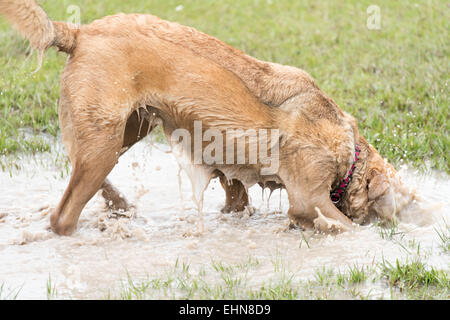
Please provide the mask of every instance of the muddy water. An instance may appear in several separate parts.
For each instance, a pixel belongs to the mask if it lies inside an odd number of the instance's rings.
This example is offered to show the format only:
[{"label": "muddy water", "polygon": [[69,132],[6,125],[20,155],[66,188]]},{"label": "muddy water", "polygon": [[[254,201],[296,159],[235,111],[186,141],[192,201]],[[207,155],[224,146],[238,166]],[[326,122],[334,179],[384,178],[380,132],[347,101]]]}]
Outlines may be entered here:
[{"label": "muddy water", "polygon": [[[407,250],[394,241],[381,238],[379,228],[373,225],[359,227],[354,231],[334,236],[316,235],[298,230],[287,230],[288,219],[286,215],[288,204],[286,193],[275,191],[268,202],[268,191],[262,196],[261,188],[255,186],[250,189],[252,204],[256,210],[255,214],[220,214],[225,195],[218,180],[213,180],[205,192],[203,210],[204,232],[197,234],[197,207],[192,200],[191,184],[185,174],[181,175],[182,185],[179,189],[178,164],[164,145],[157,148],[141,142],[122,157],[110,176],[111,180],[136,207],[136,211],[113,217],[105,208],[103,199],[98,193],[88,204],[81,215],[77,232],[69,237],[60,237],[49,231],[49,211],[56,206],[68,182],[68,176],[61,177],[61,168],[52,165],[55,155],[46,154],[19,160],[23,170],[14,173],[0,172],[0,283],[11,289],[21,288],[18,298],[45,299],[49,276],[57,289],[59,298],[102,298],[126,276],[158,275],[173,267],[177,259],[190,264],[192,268],[210,266],[212,260],[238,264],[249,256],[257,258],[260,263],[248,277],[257,286],[274,273],[274,259],[282,259],[284,267],[301,279],[311,278],[316,270],[325,267],[344,269],[354,264],[370,266],[384,258],[391,261],[410,259],[414,250]],[[420,252],[425,253],[427,265],[449,269],[449,255],[442,252],[435,228],[443,227],[443,220],[450,222],[450,181],[447,176],[429,175],[423,176],[408,170],[403,179],[410,185],[417,187],[417,193],[427,200],[418,208],[403,213],[398,231],[403,233],[402,243],[414,240],[420,244]]]}]

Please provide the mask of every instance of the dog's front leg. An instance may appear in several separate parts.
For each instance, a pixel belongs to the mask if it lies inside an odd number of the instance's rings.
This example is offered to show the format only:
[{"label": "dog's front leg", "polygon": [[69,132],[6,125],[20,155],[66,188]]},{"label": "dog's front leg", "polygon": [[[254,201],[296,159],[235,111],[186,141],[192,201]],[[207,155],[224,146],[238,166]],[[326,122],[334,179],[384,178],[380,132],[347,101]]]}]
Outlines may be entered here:
[{"label": "dog's front leg", "polygon": [[292,225],[296,225],[304,229],[315,229],[320,232],[331,233],[346,231],[352,229],[352,221],[348,218],[338,209],[334,205],[329,196],[330,192],[326,185],[328,185],[320,175],[321,171],[314,169],[304,170],[303,175],[290,174],[286,171],[281,177],[285,185],[288,195],[290,206],[288,214]]},{"label": "dog's front leg", "polygon": [[[352,222],[341,212],[337,209],[329,199],[317,197],[316,196],[296,198],[291,194],[289,198],[290,206],[288,213],[292,226],[296,225],[304,229],[314,229],[320,232],[327,233],[334,233],[348,231],[352,229]],[[290,193],[288,189],[288,195]],[[298,192],[296,196],[298,197]]]},{"label": "dog's front leg", "polygon": [[234,179],[230,181],[222,174],[219,179],[221,184],[225,191],[226,195],[226,200],[224,208],[220,209],[222,213],[238,212],[242,211],[249,205],[249,201],[247,191],[243,184],[238,180]]}]

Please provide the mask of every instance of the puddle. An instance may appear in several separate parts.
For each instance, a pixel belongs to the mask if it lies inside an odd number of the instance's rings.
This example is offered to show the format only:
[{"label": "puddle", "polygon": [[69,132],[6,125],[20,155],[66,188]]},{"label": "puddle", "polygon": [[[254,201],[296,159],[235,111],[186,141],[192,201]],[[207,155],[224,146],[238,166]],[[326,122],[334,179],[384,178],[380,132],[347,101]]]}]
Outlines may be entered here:
[{"label": "puddle", "polygon": [[[68,182],[68,177],[61,177],[61,168],[54,164],[55,154],[44,154],[19,160],[22,170],[14,173],[0,172],[0,282],[13,289],[21,287],[18,299],[46,299],[48,277],[58,290],[58,298],[72,299],[103,298],[127,276],[158,275],[173,267],[177,260],[187,262],[193,269],[211,265],[212,260],[228,263],[239,263],[251,256],[261,263],[248,276],[253,284],[261,283],[274,273],[274,259],[281,259],[285,267],[301,279],[311,279],[316,270],[325,267],[342,269],[356,264],[371,266],[383,258],[392,261],[405,259],[414,253],[395,242],[381,237],[379,228],[373,225],[360,227],[355,231],[334,236],[316,235],[298,230],[286,230],[288,202],[286,192],[275,191],[270,197],[267,189],[263,197],[259,185],[248,190],[256,213],[221,214],[220,209],[224,206],[225,195],[217,179],[213,180],[204,194],[203,213],[204,232],[197,234],[198,215],[197,206],[192,199],[191,185],[185,173],[181,174],[182,185],[179,189],[179,166],[164,144],[157,147],[140,142],[123,156],[108,178],[137,208],[127,216],[112,217],[105,208],[103,199],[98,193],[87,205],[80,218],[77,232],[69,237],[60,237],[49,231],[48,211],[56,206]],[[450,181],[447,175],[430,174],[423,176],[408,170],[403,179],[407,184],[417,187],[417,193],[427,201],[420,212],[405,212],[397,230],[403,233],[403,243],[414,240],[420,244],[420,251],[426,254],[426,264],[448,270],[450,259],[439,246],[440,242],[435,228],[445,227],[443,220],[450,224]]]}]

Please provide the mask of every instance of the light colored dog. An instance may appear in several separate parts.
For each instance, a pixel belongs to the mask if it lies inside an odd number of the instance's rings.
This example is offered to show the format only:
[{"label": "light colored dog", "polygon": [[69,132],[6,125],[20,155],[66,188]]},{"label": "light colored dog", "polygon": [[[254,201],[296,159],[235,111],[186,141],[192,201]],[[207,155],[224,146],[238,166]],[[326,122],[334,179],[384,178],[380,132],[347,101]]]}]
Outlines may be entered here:
[{"label": "light colored dog", "polygon": [[[203,191],[210,179],[219,177],[228,197],[223,211],[242,210],[248,203],[247,188],[256,183],[273,189],[281,187],[287,190],[290,205],[288,216],[293,223],[304,228],[316,228],[322,231],[346,230],[352,227],[352,220],[360,223],[374,215],[390,220],[414,198],[404,191],[395,171],[359,133],[356,120],[339,108],[335,102],[320,90],[312,78],[305,72],[297,68],[256,60],[212,37],[191,28],[165,21],[151,15],[121,14],[107,17],[79,27],[60,22],[52,22],[34,0],[0,1],[0,12],[12,22],[38,52],[41,60],[44,51],[53,46],[69,55],[61,80],[59,115],[63,141],[72,165],[72,172],[69,184],[57,208],[51,215],[51,227],[57,234],[68,235],[75,230],[79,216],[85,205],[102,186],[105,191],[103,195],[124,209],[129,205],[105,179],[117,162],[120,155],[161,123],[168,140],[181,128],[193,134],[195,121],[202,121],[203,131],[210,129],[223,133],[230,129],[279,130],[278,138],[268,137],[262,142],[279,147],[277,171],[270,174],[260,174],[265,165],[260,159],[255,163],[231,164],[217,163],[192,165],[193,178],[200,181],[198,190]],[[221,151],[225,151],[227,145],[234,145],[235,141],[227,138]],[[186,148],[182,151],[190,157],[197,150]],[[202,141],[201,152],[208,146]],[[248,149],[252,147],[252,142],[246,142]]]}]

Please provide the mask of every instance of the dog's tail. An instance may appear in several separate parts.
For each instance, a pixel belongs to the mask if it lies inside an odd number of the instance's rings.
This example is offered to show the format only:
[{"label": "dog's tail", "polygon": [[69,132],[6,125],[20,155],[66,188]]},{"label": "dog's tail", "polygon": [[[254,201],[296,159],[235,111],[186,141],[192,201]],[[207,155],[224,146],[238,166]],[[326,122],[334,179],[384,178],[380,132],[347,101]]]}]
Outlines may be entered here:
[{"label": "dog's tail", "polygon": [[0,0],[0,14],[4,15],[20,32],[23,36],[29,40],[32,47],[37,50],[39,58],[39,67],[41,65],[43,54],[49,47],[56,46],[59,50],[71,54],[76,46],[76,39],[78,32],[78,27],[64,22],[52,22],[48,17],[44,10],[37,4],[35,0]]}]

